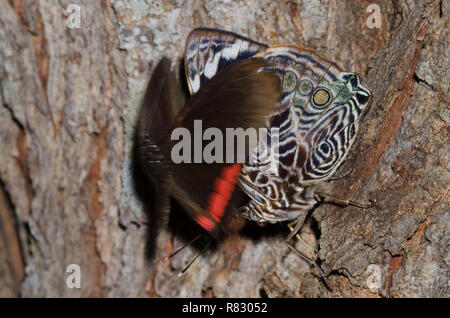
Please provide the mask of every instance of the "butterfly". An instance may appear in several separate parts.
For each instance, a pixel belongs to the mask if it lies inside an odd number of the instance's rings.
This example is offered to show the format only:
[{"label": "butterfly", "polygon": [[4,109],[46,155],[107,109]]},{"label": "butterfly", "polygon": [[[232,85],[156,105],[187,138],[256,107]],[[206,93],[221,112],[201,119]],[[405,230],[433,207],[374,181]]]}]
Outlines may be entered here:
[{"label": "butterfly", "polygon": [[[369,102],[370,91],[361,85],[358,75],[342,71],[334,64],[322,58],[311,50],[293,45],[266,45],[231,32],[205,28],[191,30],[186,42],[184,60],[187,86],[191,95],[186,102],[170,68],[170,61],[163,59],[156,68],[149,83],[140,116],[138,128],[138,137],[140,160],[157,188],[161,189],[161,201],[166,203],[159,207],[165,213],[169,210],[167,195],[174,197],[201,227],[218,239],[227,229],[227,222],[236,214],[261,224],[295,220],[296,224],[288,240],[300,229],[308,212],[323,199],[338,203],[367,207],[350,200],[340,200],[319,191],[320,185],[331,179],[348,154],[358,132],[360,119]],[[216,128],[224,134],[229,127],[255,128],[268,127],[268,136],[254,147],[247,146],[245,162],[239,163],[174,163],[171,158],[175,144],[172,134],[176,128],[185,128],[190,133],[195,133],[194,120],[201,120],[204,129]]]}]

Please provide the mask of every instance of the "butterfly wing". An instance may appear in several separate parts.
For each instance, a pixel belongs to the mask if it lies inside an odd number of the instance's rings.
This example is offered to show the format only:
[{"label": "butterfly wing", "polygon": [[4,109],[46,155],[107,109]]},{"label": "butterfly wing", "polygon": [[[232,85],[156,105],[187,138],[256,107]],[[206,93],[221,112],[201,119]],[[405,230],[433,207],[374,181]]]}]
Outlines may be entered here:
[{"label": "butterfly wing", "polygon": [[[244,129],[265,127],[267,119],[277,107],[279,96],[279,77],[274,73],[262,71],[268,65],[263,59],[249,59],[226,67],[213,78],[204,84],[198,92],[192,96],[177,116],[169,129],[161,127],[161,131],[166,131],[165,136],[161,138],[161,133],[154,132],[151,125],[142,124],[141,135],[146,141],[150,135],[152,137],[143,150],[146,155],[148,165],[155,165],[170,175],[170,193],[202,227],[214,236],[219,237],[221,226],[242,199],[238,192],[234,191],[236,180],[240,173],[241,165],[237,163],[225,163],[224,161],[213,163],[194,163],[199,159],[192,156],[190,160],[179,160],[184,154],[184,150],[193,154],[195,139],[204,136],[195,136],[196,130],[195,121],[200,121],[203,129],[200,134],[211,128],[224,137],[229,129],[243,128]],[[176,151],[182,139],[171,140],[178,130],[188,134],[188,146],[182,149],[181,154]],[[222,151],[231,150],[223,146]],[[249,152],[246,146],[245,153]]]},{"label": "butterfly wing", "polygon": [[166,175],[164,168],[165,161],[161,149],[158,145],[164,140],[177,115],[184,105],[186,98],[183,94],[180,86],[177,82],[174,74],[170,69],[170,60],[163,58],[156,67],[149,82],[144,99],[139,118],[137,133],[138,154],[141,160],[144,164],[144,168],[153,176]]},{"label": "butterfly wing", "polygon": [[320,57],[312,51],[296,46],[272,46],[255,56],[262,57],[270,62],[273,70],[279,73],[282,79],[281,88],[281,111],[272,117],[272,127],[279,127],[280,141],[280,147],[279,152],[280,158],[278,175],[284,179],[295,173],[301,182],[314,182],[330,178],[345,158],[353,142],[359,126],[359,120],[369,100],[370,92],[360,84],[359,77],[355,74],[343,72],[335,65]]},{"label": "butterfly wing", "polygon": [[156,230],[160,229],[162,225],[167,223],[170,209],[169,186],[171,182],[167,170],[167,165],[161,148],[158,146],[167,134],[168,128],[172,125],[177,113],[178,113],[184,104],[186,98],[177,82],[174,74],[170,69],[170,62],[167,58],[163,58],[156,66],[148,85],[141,110],[138,123],[136,138],[138,161],[143,169],[150,178],[152,190],[148,192],[152,198],[150,203],[152,206],[151,210],[154,221],[153,226]]},{"label": "butterfly wing", "polygon": [[252,199],[243,216],[259,222],[266,221],[273,222],[298,218],[311,209],[316,202],[309,184],[319,183],[330,178],[346,157],[357,133],[360,119],[369,102],[370,92],[361,85],[356,74],[342,72],[338,67],[315,54],[313,51],[296,46],[272,46],[254,56],[266,59],[270,64],[272,70],[281,76],[281,108],[271,118],[270,126],[276,132],[279,148],[273,148],[267,143],[268,151],[260,151],[269,154],[259,165],[245,165],[239,181],[240,186]]},{"label": "butterfly wing", "polygon": [[252,40],[231,32],[206,28],[197,28],[190,32],[187,38],[185,53],[185,68],[188,86],[191,94],[196,93],[200,88],[203,83],[212,78],[218,71],[235,62],[249,58],[267,48],[267,45]]},{"label": "butterfly wing", "polygon": [[319,86],[313,93],[307,106],[307,110],[311,111],[319,109],[323,109],[317,117],[314,123],[304,136],[304,141],[308,146],[309,152],[304,165],[303,176],[303,180],[307,181],[318,180],[325,180],[332,176],[333,174],[345,159],[359,129],[359,120],[368,102],[370,96],[370,92],[360,84],[359,77],[355,74],[342,72],[339,76],[339,79],[330,86]]}]

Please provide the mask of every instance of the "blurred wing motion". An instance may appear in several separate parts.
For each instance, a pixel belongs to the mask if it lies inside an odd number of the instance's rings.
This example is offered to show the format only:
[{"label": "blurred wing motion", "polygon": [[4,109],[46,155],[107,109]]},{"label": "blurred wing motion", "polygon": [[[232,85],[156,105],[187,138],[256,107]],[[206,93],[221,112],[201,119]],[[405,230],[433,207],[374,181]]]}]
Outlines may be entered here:
[{"label": "blurred wing motion", "polygon": [[170,62],[167,58],[163,58],[157,65],[149,82],[140,113],[137,132],[137,141],[139,150],[138,154],[140,158],[141,162],[145,163],[144,168],[153,178],[166,176],[167,174],[164,168],[166,163],[162,151],[159,145],[163,142],[169,131],[176,116],[185,104],[185,98],[177,81],[174,74],[170,69]]},{"label": "blurred wing motion", "polygon": [[[188,132],[190,153],[194,154],[193,148],[196,138],[202,139],[204,131],[210,128],[221,134],[224,145],[227,128],[260,128],[265,127],[268,119],[278,106],[280,87],[279,77],[275,73],[264,71],[268,64],[262,59],[248,59],[226,67],[203,85],[189,100],[177,116],[172,115],[176,109],[175,100],[170,93],[171,87],[155,77],[162,75],[157,73],[161,64],[157,68],[149,84],[148,96],[151,98],[145,102],[141,111],[138,134],[141,160],[152,177],[165,176],[170,179],[169,192],[205,230],[217,237],[221,234],[220,226],[241,203],[242,197],[234,189],[241,170],[241,163],[192,163],[199,160],[191,155],[191,159],[180,163],[172,157],[178,155],[173,147],[178,144],[179,140],[171,140],[174,129],[181,128],[183,132]],[[201,120],[202,131],[198,132],[194,130],[194,120]],[[225,149],[223,145],[223,157],[225,161]],[[248,144],[244,153],[249,153]]]},{"label": "blurred wing motion", "polygon": [[138,121],[137,138],[137,155],[143,169],[152,182],[150,191],[148,192],[151,197],[151,210],[153,221],[152,227],[157,231],[168,222],[170,210],[170,195],[169,191],[170,181],[167,171],[168,166],[162,152],[159,146],[167,134],[170,127],[176,115],[185,103],[186,98],[177,82],[174,74],[170,69],[170,62],[167,58],[163,58],[157,65],[149,82]]}]

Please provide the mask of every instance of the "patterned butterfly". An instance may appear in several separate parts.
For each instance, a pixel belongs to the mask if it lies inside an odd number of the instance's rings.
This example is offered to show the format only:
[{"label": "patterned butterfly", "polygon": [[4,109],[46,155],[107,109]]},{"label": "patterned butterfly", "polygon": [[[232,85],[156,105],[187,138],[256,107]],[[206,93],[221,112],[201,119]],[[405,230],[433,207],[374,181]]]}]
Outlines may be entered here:
[{"label": "patterned butterfly", "polygon": [[[158,208],[165,213],[169,210],[168,195],[172,195],[201,226],[216,238],[227,231],[227,224],[231,216],[235,214],[262,224],[296,219],[296,225],[288,240],[301,228],[307,212],[324,199],[337,203],[366,206],[350,200],[340,200],[319,192],[317,187],[330,179],[348,154],[357,134],[361,115],[369,102],[370,92],[360,84],[358,75],[341,71],[338,67],[320,57],[312,51],[298,46],[288,45],[269,46],[230,32],[204,28],[192,30],[187,39],[184,60],[187,83],[191,95],[186,103],[167,59],[163,59],[156,68],[150,82],[141,112],[138,130],[138,141],[142,163],[154,183],[159,195],[160,204]],[[211,164],[173,163],[170,158],[174,142],[171,138],[171,132],[177,127],[183,127],[193,132],[193,120],[202,120],[204,129],[215,127],[223,132],[230,127],[275,128],[265,141],[258,144],[257,149],[247,149],[250,154],[243,164],[215,163]],[[259,154],[257,161],[249,160],[255,153]]]}]

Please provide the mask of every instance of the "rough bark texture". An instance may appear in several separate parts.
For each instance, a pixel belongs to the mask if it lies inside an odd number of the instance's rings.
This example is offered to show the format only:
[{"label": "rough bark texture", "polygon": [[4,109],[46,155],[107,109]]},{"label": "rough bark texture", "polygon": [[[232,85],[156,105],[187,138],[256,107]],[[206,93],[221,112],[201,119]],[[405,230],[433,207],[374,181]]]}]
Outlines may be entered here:
[{"label": "rough bark texture", "polygon": [[[448,1],[403,0],[399,1],[204,1],[132,1],[10,0],[0,3],[0,296],[63,296],[67,297],[124,296],[195,296],[352,297],[449,297],[449,196],[450,50],[448,45],[450,6]],[[134,125],[146,85],[154,67],[162,56],[169,56],[178,70],[188,32],[199,25],[227,29],[269,44],[286,43],[311,47],[346,70],[361,74],[363,83],[373,92],[371,107],[363,120],[361,131],[348,159],[337,174],[350,174],[329,184],[330,191],[339,197],[376,201],[375,206],[367,210],[321,205],[310,214],[296,247],[309,255],[316,254],[333,288],[329,291],[320,280],[316,271],[289,251],[282,240],[289,230],[284,224],[260,228],[248,223],[243,233],[231,235],[199,258],[183,277],[176,276],[198,250],[189,246],[170,261],[160,260],[195,233],[196,225],[182,214],[175,211],[168,228],[162,229],[155,244],[150,243],[152,218],[146,212],[146,185],[136,181],[133,172],[132,145]],[[79,3],[82,9],[81,28],[67,28],[65,10],[70,3]],[[382,28],[367,28],[367,6],[372,2],[380,4]],[[81,269],[81,288],[69,289],[66,284],[68,264],[78,264]]]}]

